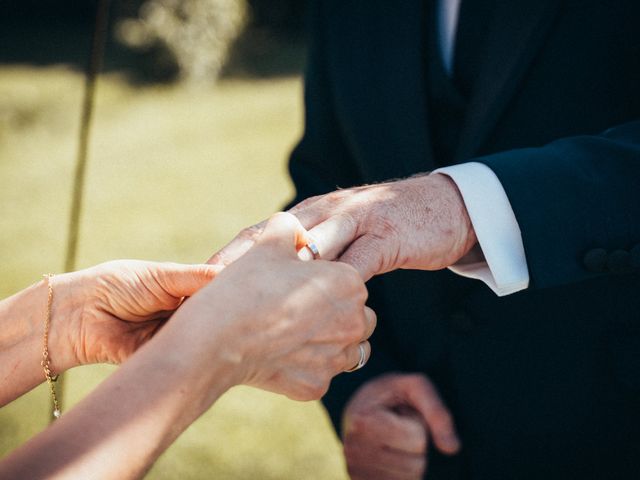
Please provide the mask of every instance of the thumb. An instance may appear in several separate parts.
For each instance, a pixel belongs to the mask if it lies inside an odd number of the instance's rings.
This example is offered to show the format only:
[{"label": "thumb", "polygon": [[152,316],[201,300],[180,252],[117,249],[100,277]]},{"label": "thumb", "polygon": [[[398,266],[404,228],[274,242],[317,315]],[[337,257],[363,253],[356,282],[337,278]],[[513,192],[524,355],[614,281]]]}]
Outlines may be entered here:
[{"label": "thumb", "polygon": [[186,297],[191,296],[211,281],[224,267],[218,265],[196,264],[182,264],[169,262],[160,264],[157,273],[155,277],[162,288],[170,295],[176,297]]},{"label": "thumb", "polygon": [[299,221],[294,215],[284,212],[280,212],[271,216],[256,243],[260,247],[268,247],[289,256],[297,258],[297,251],[304,247],[309,242],[309,237],[307,232]]}]

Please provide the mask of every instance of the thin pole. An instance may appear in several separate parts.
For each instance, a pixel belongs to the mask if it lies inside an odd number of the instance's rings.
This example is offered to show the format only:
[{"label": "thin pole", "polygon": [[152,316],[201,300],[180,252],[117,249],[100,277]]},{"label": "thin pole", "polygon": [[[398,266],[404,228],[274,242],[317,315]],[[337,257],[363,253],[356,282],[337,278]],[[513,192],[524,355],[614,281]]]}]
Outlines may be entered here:
[{"label": "thin pole", "polygon": [[[68,272],[75,270],[76,266],[80,221],[83,203],[83,196],[89,144],[95,101],[97,78],[102,67],[108,30],[108,23],[110,0],[99,0],[97,10],[89,61],[85,73],[84,95],[83,99],[75,169],[71,207],[68,227],[67,246],[64,271]],[[64,388],[63,377],[61,376],[57,379],[59,402],[61,406],[64,398]],[[51,403],[50,408],[50,419],[53,420],[53,411],[55,407]]]}]

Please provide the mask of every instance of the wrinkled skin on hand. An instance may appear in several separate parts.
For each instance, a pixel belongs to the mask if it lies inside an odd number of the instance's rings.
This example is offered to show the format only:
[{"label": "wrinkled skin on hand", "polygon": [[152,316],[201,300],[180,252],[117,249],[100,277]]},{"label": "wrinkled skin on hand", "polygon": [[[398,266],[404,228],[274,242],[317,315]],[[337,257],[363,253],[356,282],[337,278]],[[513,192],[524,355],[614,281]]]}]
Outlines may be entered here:
[{"label": "wrinkled skin on hand", "polygon": [[[352,265],[366,281],[373,276],[398,269],[438,270],[452,265],[470,251],[477,242],[469,217],[458,189],[450,178],[443,174],[418,176],[381,184],[341,190],[305,200],[290,210],[309,231],[317,246],[323,259],[338,260]],[[227,265],[236,260],[249,249],[264,227],[264,222],[244,230],[231,242],[207,262],[212,264]]]}]

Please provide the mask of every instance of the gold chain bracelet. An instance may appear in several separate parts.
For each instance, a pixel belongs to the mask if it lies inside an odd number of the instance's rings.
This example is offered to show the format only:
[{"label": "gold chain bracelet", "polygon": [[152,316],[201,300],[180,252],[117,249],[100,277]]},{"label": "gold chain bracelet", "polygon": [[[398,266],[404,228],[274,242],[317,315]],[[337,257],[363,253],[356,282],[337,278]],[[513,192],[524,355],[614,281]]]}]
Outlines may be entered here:
[{"label": "gold chain bracelet", "polygon": [[55,418],[59,418],[61,416],[61,412],[56,394],[55,383],[58,379],[58,375],[52,372],[50,366],[50,359],[48,346],[49,342],[49,335],[51,319],[51,315],[53,296],[53,288],[51,280],[54,275],[52,274],[45,274],[44,276],[48,289],[47,308],[45,318],[44,327],[43,350],[42,354],[43,356],[41,364],[44,370],[46,380],[49,386],[54,408],[53,414]]}]

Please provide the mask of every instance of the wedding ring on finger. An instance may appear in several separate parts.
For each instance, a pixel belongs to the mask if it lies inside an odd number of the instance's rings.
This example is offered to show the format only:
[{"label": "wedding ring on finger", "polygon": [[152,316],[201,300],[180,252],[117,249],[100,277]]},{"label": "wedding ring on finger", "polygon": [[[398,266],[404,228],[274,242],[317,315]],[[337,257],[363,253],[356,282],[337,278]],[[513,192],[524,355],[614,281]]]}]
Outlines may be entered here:
[{"label": "wedding ring on finger", "polygon": [[315,242],[311,240],[305,245],[304,249],[305,248],[307,248],[310,252],[314,261],[320,258],[320,254],[317,246]]},{"label": "wedding ring on finger", "polygon": [[344,371],[348,373],[353,372],[354,372],[360,369],[365,365],[367,361],[366,356],[366,350],[364,344],[364,342],[362,342],[358,345],[359,349],[360,357],[358,363],[353,367]]}]

